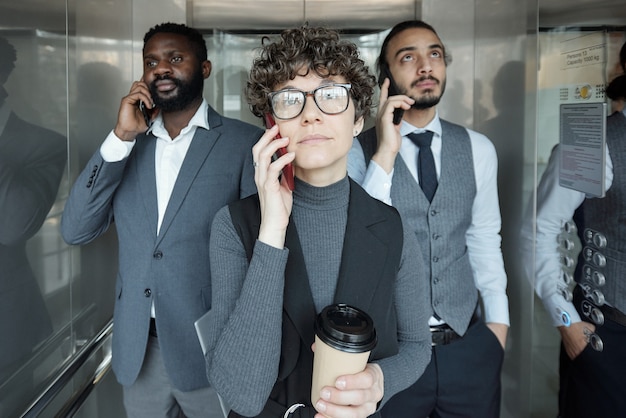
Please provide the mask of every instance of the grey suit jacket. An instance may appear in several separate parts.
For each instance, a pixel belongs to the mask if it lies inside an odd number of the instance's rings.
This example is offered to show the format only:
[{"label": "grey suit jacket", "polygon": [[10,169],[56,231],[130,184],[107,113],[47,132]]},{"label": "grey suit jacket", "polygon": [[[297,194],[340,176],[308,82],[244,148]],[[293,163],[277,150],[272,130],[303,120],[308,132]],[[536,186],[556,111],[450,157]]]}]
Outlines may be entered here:
[{"label": "grey suit jacket", "polygon": [[204,358],[193,323],[211,308],[211,285],[209,259],[209,237],[212,220],[217,210],[231,202],[255,192],[251,149],[262,133],[260,129],[243,122],[223,117],[209,107],[208,117],[210,130],[198,128],[183,163],[157,236],[157,202],[155,178],[155,139],[152,135],[139,137],[130,156],[121,162],[106,163],[97,151],[76,181],[69,196],[62,219],[62,235],[69,244],[85,244],[104,232],[114,220],[119,240],[119,269],[116,285],[113,340],[113,369],[121,385],[131,385],[138,376],[144,358],[149,330],[151,304],[154,302],[159,343],[165,367],[174,385],[180,390],[188,391],[207,386]]}]

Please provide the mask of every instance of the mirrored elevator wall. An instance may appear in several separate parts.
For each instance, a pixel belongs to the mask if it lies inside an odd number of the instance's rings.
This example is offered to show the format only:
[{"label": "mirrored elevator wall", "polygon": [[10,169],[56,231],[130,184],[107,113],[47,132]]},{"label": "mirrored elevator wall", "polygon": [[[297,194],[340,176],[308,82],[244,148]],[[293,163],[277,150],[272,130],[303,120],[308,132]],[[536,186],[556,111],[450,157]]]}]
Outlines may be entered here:
[{"label": "mirrored elevator wall", "polygon": [[[166,20],[185,21],[185,1],[162,1],[156,9],[153,2],[126,0],[89,1],[75,0],[22,0],[18,2],[0,2],[0,123],[0,417],[18,417],[41,398],[83,349],[102,330],[112,317],[117,253],[115,230],[111,230],[95,241],[81,247],[69,247],[62,241],[59,229],[61,214],[70,188],[79,171],[114,125],[120,100],[141,68],[140,51],[144,32],[155,22]],[[85,407],[84,416],[95,417],[107,410],[102,416],[119,416],[120,390],[113,384],[109,393]],[[42,412],[40,416],[52,416],[83,384],[88,374],[80,369],[63,387],[61,391]],[[110,349],[106,343],[87,363],[98,364]]]},{"label": "mirrored elevator wall", "polygon": [[[19,416],[112,317],[117,247],[114,229],[84,247],[65,246],[59,234],[60,216],[71,185],[85,163],[114,125],[120,100],[133,81],[141,76],[141,51],[143,35],[154,24],[165,21],[186,22],[204,32],[214,69],[205,86],[205,97],[221,113],[260,125],[241,97],[249,66],[262,34],[306,22],[340,28],[357,45],[372,68],[387,29],[398,21],[418,17],[434,25],[452,56],[446,92],[438,108],[442,117],[486,134],[494,142],[499,156],[499,185],[503,223],[503,250],[506,264],[512,326],[508,338],[503,375],[502,417],[555,417],[558,382],[558,336],[530,287],[534,278],[522,274],[517,236],[523,212],[533,206],[534,190],[547,154],[557,138],[539,135],[536,128],[553,109],[543,107],[540,62],[549,63],[539,45],[546,40],[540,29],[593,25],[600,31],[626,22],[626,17],[614,5],[619,1],[501,0],[394,0],[386,2],[363,0],[260,0],[256,1],[178,0],[25,0],[0,2],[0,35],[12,46],[16,56],[0,57],[0,66],[15,59],[15,67],[3,82],[6,100],[0,89],[0,180],[13,180],[0,185],[0,317],[0,417]],[[109,372],[78,414],[85,417],[122,417],[120,388]],[[36,134],[8,147],[2,114],[14,116]],[[51,416],[85,381],[80,372],[41,416]],[[36,196],[19,191],[27,182],[39,191]],[[93,360],[96,366],[109,352],[106,344]],[[49,158],[35,164],[36,150],[45,150]]]}]

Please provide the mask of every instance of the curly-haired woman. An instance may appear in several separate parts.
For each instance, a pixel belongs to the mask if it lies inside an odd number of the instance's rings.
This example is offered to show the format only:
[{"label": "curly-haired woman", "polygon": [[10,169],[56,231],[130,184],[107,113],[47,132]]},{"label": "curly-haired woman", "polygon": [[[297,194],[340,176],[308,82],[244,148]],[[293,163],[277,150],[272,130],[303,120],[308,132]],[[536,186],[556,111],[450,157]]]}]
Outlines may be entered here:
[{"label": "curly-haired woman", "polygon": [[[416,380],[430,360],[429,305],[428,282],[422,271],[421,254],[415,236],[405,234],[397,210],[372,198],[347,176],[347,157],[354,137],[360,132],[370,108],[375,81],[352,43],[342,40],[336,31],[323,28],[304,27],[285,31],[273,42],[266,43],[252,66],[247,87],[248,101],[255,116],[271,113],[278,124],[266,132],[252,149],[258,194],[221,209],[214,221],[210,245],[213,288],[211,311],[197,323],[206,351],[208,380],[232,410],[229,417],[250,416],[279,418],[294,410],[293,417],[365,417],[374,414],[387,399]],[[311,381],[313,360],[314,320],[323,307],[335,303],[346,303],[366,311],[373,318],[379,340],[364,371],[338,377],[334,386],[325,386],[311,402]],[[291,190],[281,173],[291,163],[295,174],[295,190]],[[283,146],[288,152],[276,159],[271,158]]]}]

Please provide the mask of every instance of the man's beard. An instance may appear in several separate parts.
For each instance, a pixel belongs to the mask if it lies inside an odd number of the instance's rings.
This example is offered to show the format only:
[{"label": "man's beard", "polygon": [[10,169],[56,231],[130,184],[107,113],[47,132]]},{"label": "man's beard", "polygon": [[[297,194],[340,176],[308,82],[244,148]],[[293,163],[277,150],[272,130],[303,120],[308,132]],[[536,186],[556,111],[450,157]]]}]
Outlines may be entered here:
[{"label": "man's beard", "polygon": [[[184,109],[199,97],[202,96],[204,78],[202,72],[199,70],[192,75],[191,79],[187,82],[168,76],[159,76],[150,84],[149,89],[154,102],[155,106],[166,112],[179,111]],[[156,86],[156,81],[165,79],[169,80],[176,85],[176,93],[174,96],[165,98],[159,96],[159,92]]]},{"label": "man's beard", "polygon": [[421,97],[417,97],[411,96],[406,90],[404,94],[414,99],[414,103],[411,107],[417,110],[423,110],[431,108],[437,105],[442,97],[445,90],[446,84],[445,79],[443,83],[431,76],[423,77],[412,84],[415,85],[421,81],[428,80],[435,80],[441,87],[441,91],[438,96],[433,93],[427,93]]}]

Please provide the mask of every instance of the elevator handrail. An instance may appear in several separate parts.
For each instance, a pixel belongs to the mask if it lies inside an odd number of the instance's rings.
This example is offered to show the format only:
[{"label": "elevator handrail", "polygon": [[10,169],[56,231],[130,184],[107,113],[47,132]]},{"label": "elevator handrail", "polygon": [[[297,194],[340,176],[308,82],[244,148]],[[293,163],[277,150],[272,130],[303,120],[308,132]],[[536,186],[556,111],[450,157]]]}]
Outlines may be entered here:
[{"label": "elevator handrail", "polygon": [[[64,366],[55,378],[35,400],[31,403],[20,417],[23,418],[34,418],[38,416],[55,397],[67,384],[84,363],[100,348],[112,334],[113,320],[111,319],[96,336],[82,347],[68,364]],[[107,371],[110,363],[110,356],[106,356],[105,360],[101,363],[96,372],[97,379],[92,379],[91,385],[83,385],[82,388],[91,391],[92,388]],[[80,399],[84,400],[84,396],[79,391],[72,396],[72,399],[78,400]]]},{"label": "elevator handrail", "polygon": [[19,375],[34,364],[41,361],[42,358],[49,356],[51,351],[58,349],[64,339],[67,338],[67,334],[70,333],[72,328],[83,321],[87,320],[88,317],[96,312],[96,304],[91,304],[76,315],[74,316],[73,320],[64,325],[62,328],[49,338],[43,341],[35,348],[33,350],[34,355],[29,359],[14,370],[8,378],[4,382],[0,382],[0,399],[3,395],[3,392],[15,377]]},{"label": "elevator handrail", "polygon": [[102,378],[107,374],[111,367],[111,361],[112,357],[109,352],[94,371],[90,379],[82,384],[65,403],[61,409],[56,413],[55,418],[72,418],[79,410],[92,391]]}]

